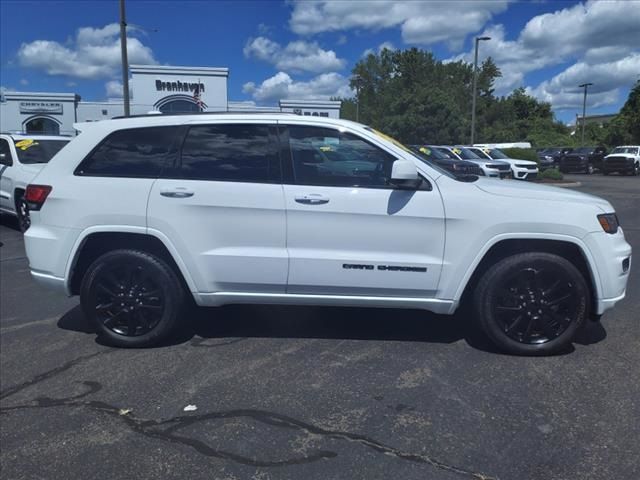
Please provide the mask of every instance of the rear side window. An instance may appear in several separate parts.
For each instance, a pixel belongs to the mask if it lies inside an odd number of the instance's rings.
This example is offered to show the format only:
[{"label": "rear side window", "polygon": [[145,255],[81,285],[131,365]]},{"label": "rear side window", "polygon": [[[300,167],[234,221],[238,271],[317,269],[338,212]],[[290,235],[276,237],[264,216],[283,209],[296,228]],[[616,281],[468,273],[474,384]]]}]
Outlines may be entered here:
[{"label": "rear side window", "polygon": [[275,133],[275,127],[266,125],[234,124],[230,125],[201,125],[190,127],[182,147],[180,175],[182,178],[218,181],[251,182],[255,183],[279,182],[279,160],[278,145]]},{"label": "rear side window", "polygon": [[86,158],[76,170],[76,174],[92,176],[128,177],[157,178],[165,166],[172,164],[175,156],[173,147],[179,128],[174,126],[168,127],[155,127],[121,130],[112,133]]}]

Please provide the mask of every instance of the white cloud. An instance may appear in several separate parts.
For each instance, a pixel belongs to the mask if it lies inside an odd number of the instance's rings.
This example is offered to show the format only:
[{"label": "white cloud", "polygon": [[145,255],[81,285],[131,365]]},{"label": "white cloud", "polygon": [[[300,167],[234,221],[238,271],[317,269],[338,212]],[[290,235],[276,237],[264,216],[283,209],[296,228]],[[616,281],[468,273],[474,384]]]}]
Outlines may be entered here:
[{"label": "white cloud", "polygon": [[258,37],[248,40],[243,50],[245,57],[258,59],[274,65],[278,70],[294,72],[311,72],[315,73],[339,70],[345,67],[346,61],[337,57],[335,51],[322,49],[316,42],[294,41],[289,43],[283,48],[280,44],[265,37]]},{"label": "white cloud", "polygon": [[625,58],[611,62],[592,65],[582,62],[576,63],[551,79],[543,82],[535,88],[528,90],[531,94],[545,101],[551,102],[556,109],[576,108],[582,105],[584,91],[577,86],[587,82],[594,83],[588,89],[588,104],[591,108],[595,108],[613,103],[619,100],[620,88],[630,86],[638,75],[640,71],[640,53],[636,53]]},{"label": "white cloud", "polygon": [[119,98],[123,97],[123,86],[121,82],[114,80],[110,80],[105,85],[106,93],[107,97],[114,98]]},{"label": "white cloud", "polygon": [[310,1],[296,0],[289,22],[291,28],[296,34],[309,35],[323,32],[356,29],[377,31],[385,28],[400,27],[405,43],[428,45],[445,42],[452,48],[459,49],[467,35],[479,31],[495,14],[505,11],[509,0],[478,0],[471,2],[450,1],[372,0],[351,1],[341,0],[320,0]]},{"label": "white cloud", "polygon": [[[640,8],[632,8],[627,1],[591,1],[534,17],[527,23],[516,40],[507,40],[503,25],[489,26],[481,34],[492,37],[490,41],[481,42],[479,49],[479,62],[491,56],[504,75],[496,81],[496,92],[500,95],[508,94],[515,88],[525,85],[525,75],[548,67],[569,65],[564,71],[534,88],[529,87],[528,91],[543,100],[552,102],[554,109],[578,108],[582,103],[582,96],[576,86],[586,81],[594,82],[593,94],[589,93],[589,104],[593,107],[615,104],[619,99],[619,88],[632,85],[640,71],[637,63],[640,52]],[[448,60],[473,61],[473,49]]]},{"label": "white cloud", "polygon": [[311,99],[328,99],[332,97],[351,97],[353,93],[349,86],[349,78],[335,72],[321,74],[308,81],[294,81],[286,72],[278,72],[277,74],[265,80],[258,86],[253,82],[246,83],[243,87],[243,92],[251,95],[256,101],[263,102],[271,102],[283,99],[296,99],[300,100]]},{"label": "white cloud", "polygon": [[384,49],[392,50],[390,51],[396,50],[396,47],[391,42],[387,41],[381,43],[375,50],[371,48],[367,49],[363,52],[362,57],[366,57],[371,54],[377,53],[381,53]]},{"label": "white cloud", "polygon": [[[23,43],[18,50],[17,58],[21,66],[42,70],[51,75],[60,75],[77,78],[92,79],[113,77],[121,67],[119,28],[118,24],[109,24],[102,28],[83,27],[78,30],[75,38],[64,45],[56,41],[44,40],[37,40],[27,43]],[[142,44],[136,37],[128,36],[128,56],[130,63],[147,64],[153,64],[157,63],[150,48]]]}]

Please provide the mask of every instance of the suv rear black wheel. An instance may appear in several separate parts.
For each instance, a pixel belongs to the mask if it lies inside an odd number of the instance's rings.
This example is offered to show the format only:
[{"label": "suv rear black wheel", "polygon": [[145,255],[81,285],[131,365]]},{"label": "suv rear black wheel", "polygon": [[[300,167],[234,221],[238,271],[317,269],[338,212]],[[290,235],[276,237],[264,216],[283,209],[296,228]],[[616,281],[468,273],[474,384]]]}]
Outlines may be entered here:
[{"label": "suv rear black wheel", "polygon": [[489,338],[501,349],[509,353],[527,355],[541,355],[557,353],[567,348],[587,316],[589,290],[583,276],[571,262],[557,255],[540,252],[513,255],[501,260],[486,271],[480,280],[474,296],[474,304],[480,325]]},{"label": "suv rear black wheel", "polygon": [[90,265],[82,281],[80,298],[82,308],[86,317],[95,327],[98,335],[114,346],[127,347],[140,347],[151,346],[168,337],[177,325],[184,302],[184,291],[176,273],[161,259],[144,251],[126,250],[115,250],[101,256]]}]

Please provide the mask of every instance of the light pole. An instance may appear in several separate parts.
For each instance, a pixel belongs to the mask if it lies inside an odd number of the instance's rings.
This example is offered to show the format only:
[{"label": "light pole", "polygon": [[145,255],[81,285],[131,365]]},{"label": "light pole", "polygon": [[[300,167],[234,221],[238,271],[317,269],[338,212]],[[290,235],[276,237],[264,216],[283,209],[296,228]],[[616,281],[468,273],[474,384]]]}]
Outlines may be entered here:
[{"label": "light pole", "polygon": [[585,122],[586,109],[586,105],[587,91],[588,87],[593,85],[593,83],[586,83],[579,85],[580,88],[584,88],[583,103],[582,127],[582,137],[581,146],[585,147],[584,146],[585,140],[585,128],[586,120]]},{"label": "light pole", "polygon": [[130,116],[130,103],[129,92],[128,69],[127,38],[126,28],[127,26],[125,12],[125,0],[120,0],[120,31],[121,53],[123,84],[124,117]]},{"label": "light pole", "polygon": [[356,122],[359,122],[359,101],[360,89],[361,77],[358,75],[354,75],[352,78],[356,91]]},{"label": "light pole", "polygon": [[473,145],[475,138],[475,128],[476,106],[476,97],[478,69],[477,70],[478,54],[478,46],[480,41],[486,41],[491,39],[491,37],[485,36],[483,37],[476,37],[475,40],[474,70],[473,75],[473,85],[472,108],[471,131],[471,139],[470,144]]}]

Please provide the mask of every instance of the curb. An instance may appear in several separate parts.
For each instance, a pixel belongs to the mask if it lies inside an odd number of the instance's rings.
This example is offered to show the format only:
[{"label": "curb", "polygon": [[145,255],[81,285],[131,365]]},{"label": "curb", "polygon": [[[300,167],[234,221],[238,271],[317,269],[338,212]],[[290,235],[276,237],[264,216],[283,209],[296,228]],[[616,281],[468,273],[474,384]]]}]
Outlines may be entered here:
[{"label": "curb", "polygon": [[580,182],[571,182],[567,183],[563,183],[547,184],[548,185],[566,188],[573,187],[578,187],[582,186],[582,183]]}]

